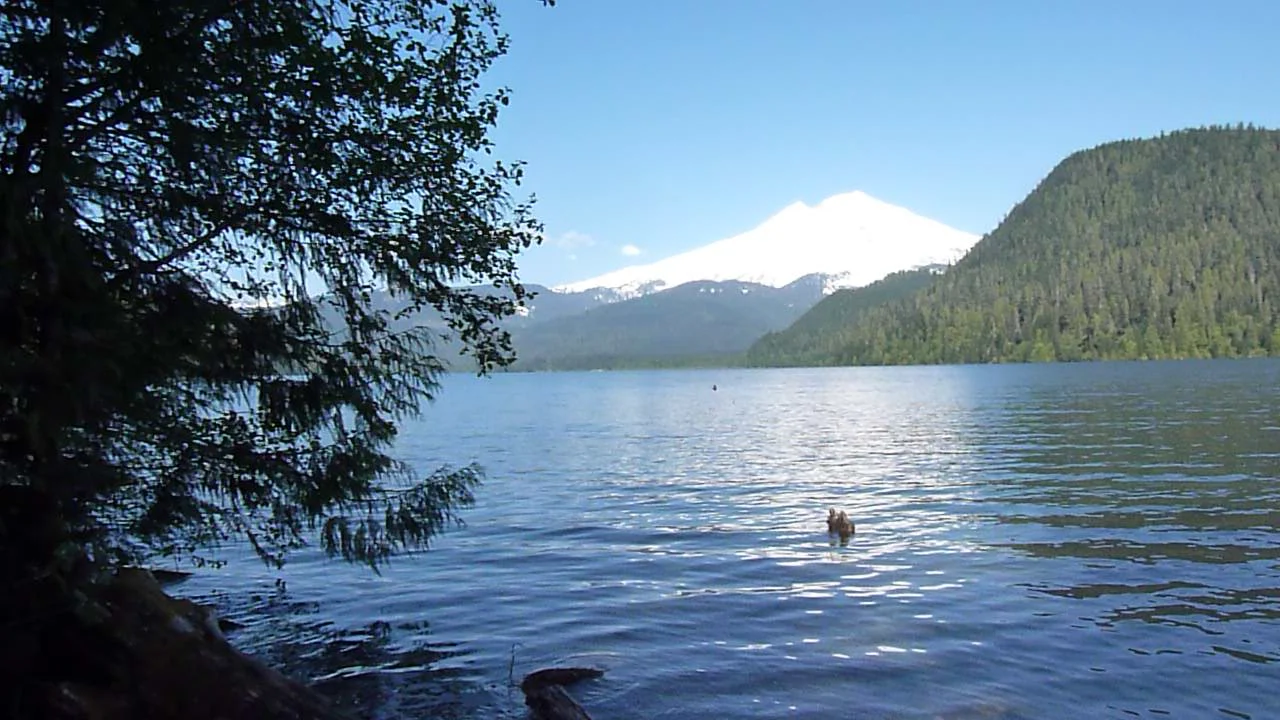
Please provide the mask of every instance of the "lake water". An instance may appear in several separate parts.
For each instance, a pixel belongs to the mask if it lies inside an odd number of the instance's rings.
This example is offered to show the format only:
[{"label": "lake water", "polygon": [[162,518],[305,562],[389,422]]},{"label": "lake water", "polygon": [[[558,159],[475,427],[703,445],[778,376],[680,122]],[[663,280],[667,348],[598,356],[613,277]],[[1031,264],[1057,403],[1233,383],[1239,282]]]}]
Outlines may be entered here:
[{"label": "lake water", "polygon": [[[399,452],[428,472],[441,463],[481,462],[489,475],[463,529],[448,532],[425,554],[398,559],[381,575],[304,553],[276,572],[231,551],[222,571],[203,571],[179,588],[214,600],[248,626],[231,638],[370,717],[524,717],[519,678],[548,665],[592,665],[607,674],[570,690],[595,718],[1277,718],[1280,703],[1280,361],[1256,360],[1052,365],[527,374],[446,378],[442,398],[406,431]],[[847,509],[858,530],[846,548],[828,541],[824,517],[831,506]]]}]

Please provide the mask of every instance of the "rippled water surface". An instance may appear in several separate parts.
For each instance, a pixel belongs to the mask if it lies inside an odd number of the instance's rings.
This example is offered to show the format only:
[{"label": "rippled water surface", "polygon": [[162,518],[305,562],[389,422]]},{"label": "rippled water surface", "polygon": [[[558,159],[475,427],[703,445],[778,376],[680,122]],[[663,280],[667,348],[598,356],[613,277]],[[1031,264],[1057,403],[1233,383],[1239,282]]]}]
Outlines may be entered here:
[{"label": "rippled water surface", "polygon": [[[481,462],[489,474],[463,529],[449,532],[425,555],[399,559],[381,575],[303,554],[276,572],[231,552],[227,569],[201,572],[184,591],[214,597],[245,626],[232,640],[318,686],[367,717],[524,717],[521,694],[510,684],[537,667],[567,663],[604,668],[605,677],[572,689],[595,718],[813,717],[817,718],[1280,717],[1280,362],[1258,361],[1011,366],[528,374],[447,378],[443,397],[405,435],[398,451],[428,472],[441,463]],[[846,548],[828,541],[824,519],[830,506],[847,509],[858,530]]]}]

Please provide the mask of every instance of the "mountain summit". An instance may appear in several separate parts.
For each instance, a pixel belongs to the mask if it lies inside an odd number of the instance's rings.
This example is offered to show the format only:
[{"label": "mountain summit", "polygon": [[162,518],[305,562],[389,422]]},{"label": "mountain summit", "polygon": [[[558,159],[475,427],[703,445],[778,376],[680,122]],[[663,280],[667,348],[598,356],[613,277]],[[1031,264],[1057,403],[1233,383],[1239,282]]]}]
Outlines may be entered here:
[{"label": "mountain summit", "polygon": [[897,271],[938,264],[950,264],[958,259],[981,238],[874,198],[860,191],[834,195],[813,207],[796,201],[751,230],[650,264],[632,266],[589,279],[554,287],[556,292],[581,292],[598,288],[611,289],[621,298],[641,296],[695,281],[742,281],[780,288],[810,274],[824,275],[828,293],[836,288],[864,286]]}]

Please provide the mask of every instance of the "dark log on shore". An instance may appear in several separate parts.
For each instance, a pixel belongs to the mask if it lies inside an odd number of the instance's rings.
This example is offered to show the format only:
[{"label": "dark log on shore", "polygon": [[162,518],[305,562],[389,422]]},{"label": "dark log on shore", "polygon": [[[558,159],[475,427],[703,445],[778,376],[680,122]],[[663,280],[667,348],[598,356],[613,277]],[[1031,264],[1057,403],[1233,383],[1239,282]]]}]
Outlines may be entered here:
[{"label": "dark log on shore", "polygon": [[0,652],[0,718],[28,718],[32,720],[227,720],[235,717],[262,720],[342,720],[347,716],[314,690],[237,651],[221,634],[228,625],[196,602],[167,595],[151,572],[137,568],[108,569],[93,564],[82,551],[65,552],[76,546],[58,526],[46,495],[22,486],[0,486]]},{"label": "dark log on shore", "polygon": [[167,587],[178,584],[186,580],[191,576],[191,572],[153,568],[147,569],[157,582],[163,587]]},{"label": "dark log on shore", "polygon": [[27,677],[24,704],[34,717],[63,718],[70,720],[123,720],[127,718],[184,718],[190,720],[219,720],[223,718],[261,718],[265,720],[344,720],[348,717],[315,691],[238,652],[222,637],[220,624],[213,612],[191,601],[169,597],[145,570],[123,569],[110,581],[88,591],[103,615],[87,623],[71,612],[55,618],[41,636],[82,657],[82,677]]},{"label": "dark log on shore", "polygon": [[564,686],[581,680],[597,678],[603,676],[603,671],[592,668],[548,668],[533,672],[526,676],[520,686],[526,697],[526,703],[540,720],[591,720],[586,711],[565,691]]}]

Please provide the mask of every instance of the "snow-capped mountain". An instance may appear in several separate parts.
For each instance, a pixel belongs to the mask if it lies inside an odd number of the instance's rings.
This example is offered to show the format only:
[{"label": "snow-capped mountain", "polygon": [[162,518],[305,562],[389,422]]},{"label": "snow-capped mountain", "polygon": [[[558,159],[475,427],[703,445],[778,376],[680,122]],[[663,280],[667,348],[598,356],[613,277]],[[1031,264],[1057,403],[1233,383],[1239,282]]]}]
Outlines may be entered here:
[{"label": "snow-capped mountain", "polygon": [[796,201],[750,231],[648,264],[632,266],[592,278],[555,287],[556,292],[582,292],[599,288],[610,290],[616,299],[637,297],[695,281],[743,281],[780,288],[806,275],[821,274],[826,278],[826,293],[838,288],[865,286],[891,273],[928,265],[954,263],[981,238],[874,198],[859,190],[830,197],[813,207]]}]

